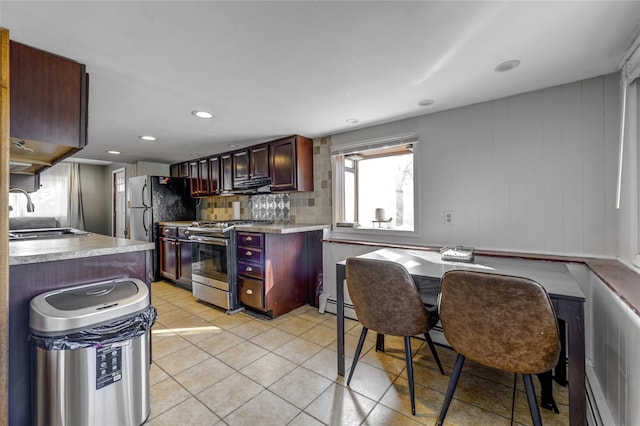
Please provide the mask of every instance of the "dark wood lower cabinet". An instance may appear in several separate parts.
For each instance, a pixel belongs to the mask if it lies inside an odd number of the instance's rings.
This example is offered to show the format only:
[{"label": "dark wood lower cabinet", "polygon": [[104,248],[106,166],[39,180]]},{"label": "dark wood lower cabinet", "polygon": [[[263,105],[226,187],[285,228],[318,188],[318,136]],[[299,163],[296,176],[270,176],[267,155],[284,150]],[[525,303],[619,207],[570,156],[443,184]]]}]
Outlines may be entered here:
[{"label": "dark wood lower cabinet", "polygon": [[274,318],[289,312],[307,303],[317,306],[316,285],[322,273],[322,258],[321,231],[285,234],[238,233],[238,297],[240,302],[246,306],[261,311]]},{"label": "dark wood lower cabinet", "polygon": [[159,272],[160,276],[171,280],[188,287],[191,288],[192,284],[192,279],[191,275],[192,269],[192,256],[191,241],[187,239],[184,233],[185,228],[180,228],[161,226],[159,228],[159,235],[163,235],[158,241]]},{"label": "dark wood lower cabinet", "polygon": [[30,310],[30,300],[41,293],[83,284],[119,278],[137,278],[149,285],[152,271],[152,251],[140,251],[108,255],[10,266],[9,305],[9,358],[8,379],[9,425],[32,425],[31,387],[33,379],[30,359],[31,355],[29,320]]}]

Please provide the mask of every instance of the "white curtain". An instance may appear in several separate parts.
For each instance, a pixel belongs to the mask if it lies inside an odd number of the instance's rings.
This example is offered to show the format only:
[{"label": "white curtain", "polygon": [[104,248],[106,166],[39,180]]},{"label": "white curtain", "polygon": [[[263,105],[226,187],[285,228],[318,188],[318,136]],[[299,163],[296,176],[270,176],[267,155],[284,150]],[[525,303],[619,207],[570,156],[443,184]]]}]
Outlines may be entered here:
[{"label": "white curtain", "polygon": [[40,176],[40,190],[29,194],[35,207],[35,212],[27,212],[27,198],[21,193],[9,193],[9,203],[12,209],[9,213],[9,217],[55,217],[62,227],[71,227],[84,230],[84,222],[79,171],[79,163],[61,162],[43,171]]}]

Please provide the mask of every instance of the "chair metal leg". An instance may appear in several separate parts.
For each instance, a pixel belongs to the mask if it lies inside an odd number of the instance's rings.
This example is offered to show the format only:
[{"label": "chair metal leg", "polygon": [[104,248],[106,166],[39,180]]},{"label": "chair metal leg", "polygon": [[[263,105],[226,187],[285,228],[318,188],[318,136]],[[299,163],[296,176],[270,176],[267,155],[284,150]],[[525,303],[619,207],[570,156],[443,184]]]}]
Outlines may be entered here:
[{"label": "chair metal leg", "polygon": [[442,426],[458,382],[465,359],[464,355],[458,354],[449,382],[445,398],[437,424],[438,426]]},{"label": "chair metal leg", "polygon": [[377,333],[376,342],[376,352],[384,352],[385,350],[385,335],[380,333]]},{"label": "chair metal leg", "polygon": [[367,334],[368,329],[364,327],[363,326],[362,330],[356,350],[348,378],[347,382],[347,386],[349,385],[350,381],[355,370],[356,365],[360,356],[361,351]]},{"label": "chair metal leg", "polygon": [[533,382],[530,374],[523,374],[524,384],[530,411],[532,419],[534,426],[541,426],[542,422],[537,404]]},{"label": "chair metal leg", "polygon": [[412,415],[415,415],[415,402],[414,385],[414,381],[412,361],[412,352],[411,347],[410,336],[405,336],[404,338],[405,354],[407,370],[407,374],[409,383],[409,388],[411,404]]},{"label": "chair metal leg", "polygon": [[443,375],[445,374],[441,363],[434,344],[428,332],[424,334],[424,335],[426,339],[427,343],[436,362],[438,366],[440,371]]}]

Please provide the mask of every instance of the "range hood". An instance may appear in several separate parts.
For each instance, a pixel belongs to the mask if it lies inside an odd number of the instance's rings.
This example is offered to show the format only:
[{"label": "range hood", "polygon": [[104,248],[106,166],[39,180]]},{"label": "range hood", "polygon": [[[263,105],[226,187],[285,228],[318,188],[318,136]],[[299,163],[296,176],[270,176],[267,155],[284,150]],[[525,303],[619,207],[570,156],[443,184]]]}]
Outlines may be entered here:
[{"label": "range hood", "polygon": [[263,178],[252,179],[235,183],[232,191],[229,192],[232,194],[248,194],[267,193],[271,193],[271,178],[267,177]]}]

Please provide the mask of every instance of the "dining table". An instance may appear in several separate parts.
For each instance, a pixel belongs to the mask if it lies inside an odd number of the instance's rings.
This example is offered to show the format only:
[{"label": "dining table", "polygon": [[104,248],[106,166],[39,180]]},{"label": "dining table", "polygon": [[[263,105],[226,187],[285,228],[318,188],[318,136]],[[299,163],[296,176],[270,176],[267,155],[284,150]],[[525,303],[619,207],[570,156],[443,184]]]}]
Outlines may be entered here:
[{"label": "dining table", "polygon": [[[395,248],[382,248],[356,257],[358,258],[384,260],[395,262],[403,265],[416,282],[429,280],[438,282],[447,271],[454,270],[480,271],[529,278],[541,284],[549,295],[558,319],[564,322],[566,329],[566,349],[568,369],[569,417],[571,426],[586,425],[585,343],[584,322],[584,304],[586,299],[578,284],[564,262],[502,256],[474,256],[473,262],[458,262],[443,260],[438,251]],[[345,372],[344,307],[345,297],[344,293],[346,272],[346,259],[336,263],[336,282],[337,348],[337,369],[339,375],[344,376]],[[437,291],[432,288],[433,294],[425,295],[430,300],[437,301]]]}]

